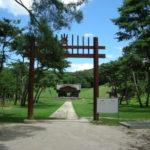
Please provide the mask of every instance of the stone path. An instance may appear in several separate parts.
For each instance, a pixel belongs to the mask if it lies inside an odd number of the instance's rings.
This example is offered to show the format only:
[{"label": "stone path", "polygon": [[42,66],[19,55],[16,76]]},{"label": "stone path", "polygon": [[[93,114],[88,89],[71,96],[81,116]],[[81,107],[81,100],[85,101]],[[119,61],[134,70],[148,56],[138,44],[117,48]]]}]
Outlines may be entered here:
[{"label": "stone path", "polygon": [[58,110],[48,117],[51,119],[62,119],[73,120],[77,120],[78,118],[76,114],[71,101],[66,101]]}]

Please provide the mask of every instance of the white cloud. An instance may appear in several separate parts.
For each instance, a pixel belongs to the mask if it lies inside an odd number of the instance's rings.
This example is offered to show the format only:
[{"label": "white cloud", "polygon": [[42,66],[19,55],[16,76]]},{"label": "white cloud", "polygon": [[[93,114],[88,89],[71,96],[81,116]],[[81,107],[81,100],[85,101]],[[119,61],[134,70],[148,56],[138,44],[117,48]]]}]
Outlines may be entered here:
[{"label": "white cloud", "polygon": [[83,64],[71,64],[71,72],[79,71],[83,70],[92,69],[93,68],[93,64],[87,63]]},{"label": "white cloud", "polygon": [[[0,8],[6,9],[7,10],[11,13],[16,16],[19,15],[28,15],[28,12],[21,6],[17,3],[16,4],[15,0],[0,0]],[[23,4],[28,8],[30,8],[31,4],[32,4],[33,0],[22,0]],[[63,4],[67,4],[71,2],[77,2],[80,0],[63,0],[61,1],[65,3]],[[82,5],[78,7],[78,9],[84,6],[86,4],[82,4]]]},{"label": "white cloud", "polygon": [[[18,4],[13,0],[0,0],[0,8],[6,9],[7,10],[11,13],[16,16],[19,15],[28,15],[28,13],[23,7]],[[31,6],[32,0],[22,0],[23,4],[28,8]]]},{"label": "white cloud", "polygon": [[91,33],[86,33],[85,32],[84,37],[93,37],[95,35]]},{"label": "white cloud", "polygon": [[106,54],[106,58],[108,58],[112,59],[116,58],[114,55],[110,54]]},{"label": "white cloud", "polygon": [[[73,2],[75,3],[82,0],[62,0],[63,3],[67,4]],[[88,0],[91,1],[93,0]]]},{"label": "white cloud", "polygon": [[78,2],[80,0],[62,0],[63,3],[66,4],[73,2],[74,3]]},{"label": "white cloud", "polygon": [[116,47],[116,49],[122,51],[124,46],[118,46],[120,47]]},{"label": "white cloud", "polygon": [[[62,1],[64,4],[75,3],[79,2],[81,0],[62,0]],[[81,4],[83,5],[77,7],[77,10],[80,9],[80,8],[85,6],[85,3]],[[88,0],[91,1],[93,0]]]}]

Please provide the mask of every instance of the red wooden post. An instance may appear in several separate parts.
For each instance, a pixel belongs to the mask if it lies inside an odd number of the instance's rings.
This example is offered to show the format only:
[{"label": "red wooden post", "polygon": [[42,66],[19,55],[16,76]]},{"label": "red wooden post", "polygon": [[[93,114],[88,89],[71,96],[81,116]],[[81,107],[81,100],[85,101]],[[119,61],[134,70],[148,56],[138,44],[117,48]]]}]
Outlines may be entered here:
[{"label": "red wooden post", "polygon": [[97,99],[99,96],[99,77],[98,64],[99,66],[98,57],[98,38],[96,37],[94,37],[94,98],[93,113],[93,118],[94,120],[98,120],[99,119],[99,115],[97,113]]},{"label": "red wooden post", "polygon": [[34,90],[34,64],[35,50],[35,38],[33,37],[31,37],[30,42],[31,42],[30,55],[30,61],[29,72],[29,76],[28,91],[28,119],[32,119],[33,115],[33,104]]}]

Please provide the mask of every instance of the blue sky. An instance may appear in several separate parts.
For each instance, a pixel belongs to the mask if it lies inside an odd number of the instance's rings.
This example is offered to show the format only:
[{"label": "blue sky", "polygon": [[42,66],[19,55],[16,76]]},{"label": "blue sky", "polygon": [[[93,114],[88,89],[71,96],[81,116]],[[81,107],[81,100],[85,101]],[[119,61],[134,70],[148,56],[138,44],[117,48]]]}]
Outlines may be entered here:
[{"label": "blue sky", "polygon": [[[116,9],[122,5],[122,0],[91,0],[91,1],[80,8],[83,12],[84,18],[80,24],[74,23],[71,25],[71,29],[70,30],[64,29],[63,30],[58,32],[58,34],[66,33],[67,34],[71,37],[72,33],[74,36],[79,35],[80,37],[85,36],[85,37],[90,36],[91,40],[91,45],[92,43],[94,35],[95,36],[99,38],[99,45],[101,45],[106,46],[106,50],[102,50],[101,53],[107,54],[105,59],[99,59],[99,64],[103,63],[108,62],[112,60],[115,60],[122,55],[122,47],[126,46],[128,42],[118,42],[115,38],[115,34],[118,30],[118,27],[113,24],[110,19],[113,18],[118,17],[119,15]],[[22,23],[22,27],[23,26],[28,23],[28,16],[27,12],[18,6],[14,1],[15,0],[0,0],[0,18],[6,17],[12,19],[21,19]],[[93,59],[84,59],[86,58],[81,59],[75,58],[77,59],[67,59],[72,62],[71,67],[72,68],[67,68],[67,71],[74,71],[79,70],[88,69],[93,67]],[[29,6],[31,0],[21,0],[28,6]],[[78,1],[76,0],[64,0],[65,2],[66,3],[70,1]]]}]

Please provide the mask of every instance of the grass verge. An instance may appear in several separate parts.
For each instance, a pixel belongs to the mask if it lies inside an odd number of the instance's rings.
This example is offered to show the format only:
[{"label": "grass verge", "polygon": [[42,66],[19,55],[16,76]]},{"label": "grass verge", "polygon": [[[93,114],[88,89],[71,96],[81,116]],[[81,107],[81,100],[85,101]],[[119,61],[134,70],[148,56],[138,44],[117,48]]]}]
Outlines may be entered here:
[{"label": "grass verge", "polygon": [[[122,105],[119,105],[119,118],[123,120],[136,120],[134,121],[150,120],[150,107],[146,108],[142,107],[144,108],[139,107],[138,103],[137,103],[136,99],[132,99],[130,100],[131,104],[130,105],[126,105],[124,102]],[[92,117],[93,115],[93,97],[92,93],[93,89],[83,89],[80,95],[83,99],[84,100],[78,101],[73,101],[73,105],[77,114],[80,117],[78,118],[85,117]],[[107,96],[106,92],[109,88],[106,86],[101,86],[100,89],[100,97],[103,98],[108,98],[108,94]],[[101,118],[102,117],[116,118],[117,121],[118,115],[116,114],[100,114]],[[107,122],[111,124],[111,122],[115,122],[115,120],[103,119],[99,122],[103,122],[103,123]]]},{"label": "grass verge", "polygon": [[[101,118],[97,121],[92,121],[90,122],[96,125],[103,125],[116,126],[120,125],[119,121],[120,122],[124,122],[131,121],[131,120],[126,120],[120,119],[122,120],[118,119],[120,120],[116,119],[109,119],[105,118]],[[133,121],[134,120],[132,120],[132,121]]]},{"label": "grass verge", "polygon": [[[45,119],[59,108],[65,101],[52,99],[48,93],[43,93],[38,103],[34,105],[34,118],[32,119]],[[25,107],[20,107],[20,105],[13,105],[13,103],[8,101],[4,107],[0,107],[0,122],[15,122],[17,123],[25,121],[23,120],[26,119],[27,119],[27,106]]]}]

